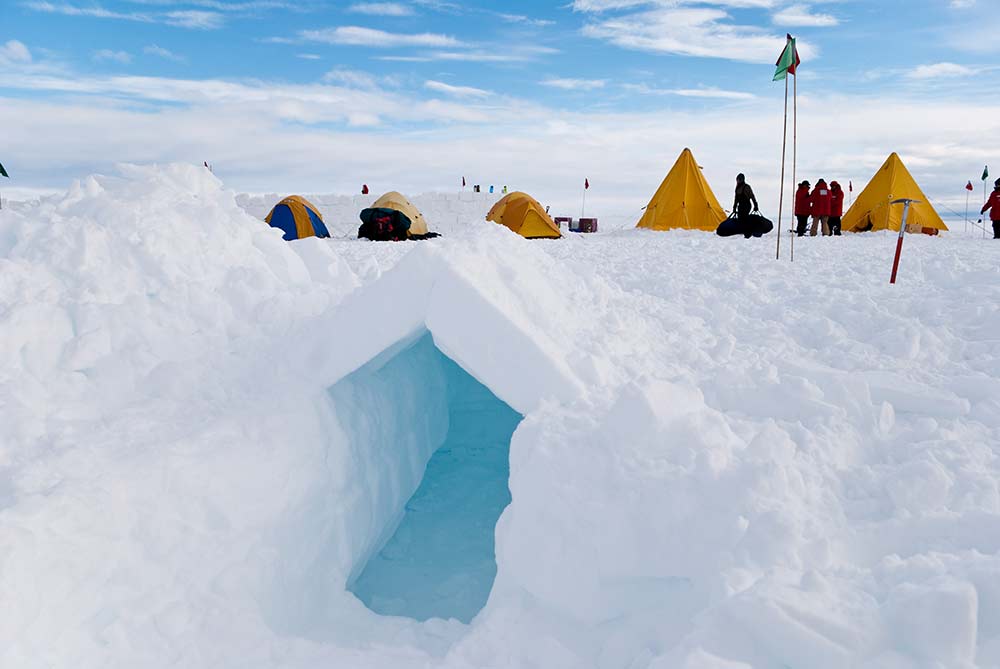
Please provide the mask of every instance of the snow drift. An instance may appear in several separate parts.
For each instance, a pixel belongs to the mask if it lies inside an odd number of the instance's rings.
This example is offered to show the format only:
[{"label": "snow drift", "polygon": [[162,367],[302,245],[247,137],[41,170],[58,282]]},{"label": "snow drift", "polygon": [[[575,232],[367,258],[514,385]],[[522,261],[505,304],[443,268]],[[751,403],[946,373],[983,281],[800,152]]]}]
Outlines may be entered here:
[{"label": "snow drift", "polygon": [[[707,234],[626,232],[530,243],[497,226],[456,226],[453,234],[433,242],[388,244],[308,239],[286,244],[202,168],[126,166],[118,177],[90,177],[60,196],[0,213],[0,666],[35,667],[682,667],[686,669],[817,667],[987,667],[1000,665],[1000,355],[1000,292],[996,247],[958,235],[907,239],[898,286],[886,285],[894,238],[882,234],[799,241],[794,265],[772,261],[773,240],[722,240]],[[464,482],[495,491],[465,514],[421,516]],[[408,537],[443,536],[466,520],[483,532],[458,531],[442,544]],[[440,547],[461,559],[445,566]]]}]

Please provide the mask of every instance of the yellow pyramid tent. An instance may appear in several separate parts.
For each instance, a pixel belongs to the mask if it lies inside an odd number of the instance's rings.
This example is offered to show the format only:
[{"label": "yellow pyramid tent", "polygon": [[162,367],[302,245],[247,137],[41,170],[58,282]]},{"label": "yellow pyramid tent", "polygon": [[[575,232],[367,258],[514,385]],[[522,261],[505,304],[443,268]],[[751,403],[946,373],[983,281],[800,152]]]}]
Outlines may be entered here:
[{"label": "yellow pyramid tent", "polygon": [[378,198],[371,206],[371,208],[383,208],[392,209],[401,212],[411,220],[411,226],[409,230],[409,235],[426,235],[428,232],[428,227],[426,222],[419,210],[402,195],[395,191],[390,191]]},{"label": "yellow pyramid tent", "polygon": [[921,201],[910,206],[906,231],[935,234],[939,231],[948,229],[895,151],[888,158],[842,218],[842,231],[861,232],[871,230],[899,230],[903,211],[903,205],[889,205],[895,199],[908,198]]},{"label": "yellow pyramid tent", "polygon": [[637,227],[658,230],[667,230],[676,228],[715,231],[720,223],[726,219],[726,215],[703,175],[691,151],[685,148],[647,205]]},{"label": "yellow pyramid tent", "polygon": [[486,220],[501,224],[524,237],[529,239],[540,238],[558,238],[562,236],[559,228],[535,199],[522,192],[516,191],[510,193],[502,198],[494,205],[486,216]]}]

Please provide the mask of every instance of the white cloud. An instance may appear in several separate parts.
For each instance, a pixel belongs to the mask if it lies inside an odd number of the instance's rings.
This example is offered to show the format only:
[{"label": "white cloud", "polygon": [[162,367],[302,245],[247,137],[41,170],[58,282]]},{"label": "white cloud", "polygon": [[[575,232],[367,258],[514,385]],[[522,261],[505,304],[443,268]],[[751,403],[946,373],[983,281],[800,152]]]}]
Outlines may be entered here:
[{"label": "white cloud", "polygon": [[491,91],[473,87],[452,85],[439,81],[429,80],[424,82],[424,87],[433,91],[457,97],[474,98],[481,98],[493,95]]},{"label": "white cloud", "polygon": [[[659,8],[604,19],[584,26],[584,35],[611,42],[624,48],[655,53],[666,53],[711,58],[720,58],[755,63],[773,63],[785,44],[785,37],[771,34],[759,27],[731,23],[729,13],[719,9],[703,7],[681,8]],[[799,52],[804,59],[816,58],[817,50],[800,39],[797,44]]]},{"label": "white cloud", "polygon": [[109,10],[99,5],[79,6],[66,3],[57,4],[43,0],[34,0],[23,4],[27,8],[39,12],[81,17],[133,21],[143,23],[160,23],[177,27],[199,29],[213,29],[221,27],[225,20],[224,15],[215,11],[193,10],[177,10],[164,13],[124,12]]},{"label": "white cloud", "polygon": [[17,40],[10,40],[0,46],[0,61],[5,61],[17,63],[26,63],[31,62],[32,56],[27,46]]},{"label": "white cloud", "polygon": [[775,13],[772,17],[773,23],[777,25],[793,27],[831,27],[839,25],[839,21],[835,16],[828,14],[821,14],[813,13],[808,5],[798,4],[800,5],[793,5]]},{"label": "white cloud", "polygon": [[546,27],[554,25],[555,21],[544,19],[539,19],[533,18],[523,15],[503,13],[499,13],[495,14],[501,19],[509,23],[513,23],[527,25],[535,27]]},{"label": "white cloud", "polygon": [[950,0],[949,5],[950,8],[959,9],[963,9],[972,7],[976,5],[976,0]]},{"label": "white cloud", "polygon": [[317,60],[321,59],[321,55],[310,53],[298,53],[295,57],[306,60]]},{"label": "white cloud", "polygon": [[533,60],[542,55],[558,52],[554,49],[550,49],[542,47],[516,47],[508,50],[498,51],[475,50],[458,52],[446,51],[437,51],[424,54],[424,60],[496,63],[525,62]]},{"label": "white cloud", "polygon": [[331,44],[364,46],[370,48],[391,48],[413,46],[440,48],[459,47],[465,45],[460,41],[447,35],[428,33],[393,33],[381,30],[355,26],[340,26],[342,27],[300,31],[299,36],[304,40]]},{"label": "white cloud", "polygon": [[345,68],[336,68],[324,74],[323,79],[326,82],[338,84],[354,88],[365,89],[373,89],[377,87],[376,78],[369,73]]},{"label": "white cloud", "polygon": [[603,12],[611,10],[630,8],[645,5],[651,4],[650,0],[575,0],[572,4],[572,10],[579,12]]},{"label": "white cloud", "polygon": [[351,5],[348,9],[349,12],[360,13],[369,15],[401,17],[402,16],[410,16],[414,14],[412,7],[396,2],[362,2]]},{"label": "white cloud", "polygon": [[163,7],[178,6],[195,7],[226,12],[253,12],[272,9],[286,9],[301,10],[309,6],[311,0],[302,0],[298,2],[293,2],[289,0],[241,0],[237,1],[223,0],[125,0],[132,4]]},{"label": "white cloud", "polygon": [[914,79],[930,79],[948,77],[958,77],[971,76],[976,74],[976,70],[962,65],[948,62],[941,62],[941,63],[922,65],[915,68],[906,74],[908,77]]},{"label": "white cloud", "polygon": [[143,49],[143,53],[159,57],[167,60],[171,60],[177,62],[185,61],[183,57],[176,54],[169,50],[154,44],[148,45]]},{"label": "white cloud", "polygon": [[738,100],[752,100],[758,97],[746,92],[725,90],[714,87],[706,87],[691,89],[665,89],[650,87],[645,84],[623,84],[622,88],[630,92],[645,95],[672,95],[684,97]]},{"label": "white cloud", "polygon": [[218,28],[222,26],[225,20],[224,16],[218,12],[195,10],[170,11],[166,15],[165,22],[170,25],[179,27],[208,30]]},{"label": "white cloud", "polygon": [[131,54],[125,51],[118,51],[107,49],[101,49],[93,53],[94,60],[99,61],[110,61],[122,64],[127,64],[131,62],[132,58]]},{"label": "white cloud", "polygon": [[124,20],[151,23],[156,21],[153,15],[139,12],[120,12],[106,9],[98,5],[82,7],[65,3],[56,4],[48,1],[34,1],[23,4],[26,8],[40,12],[82,17]]},{"label": "white cloud", "polygon": [[607,84],[606,80],[600,79],[594,80],[571,78],[552,78],[539,82],[543,85],[566,90],[592,90],[602,88]]}]

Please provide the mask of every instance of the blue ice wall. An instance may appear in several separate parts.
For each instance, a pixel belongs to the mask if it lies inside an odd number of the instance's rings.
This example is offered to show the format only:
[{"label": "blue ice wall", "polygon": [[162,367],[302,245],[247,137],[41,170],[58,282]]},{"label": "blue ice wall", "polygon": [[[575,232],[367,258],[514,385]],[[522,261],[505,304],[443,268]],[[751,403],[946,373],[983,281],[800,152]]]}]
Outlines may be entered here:
[{"label": "blue ice wall", "polygon": [[[421,621],[435,617],[470,621],[486,603],[496,574],[494,536],[496,521],[511,499],[508,486],[510,438],[522,417],[436,348],[428,334],[381,368],[380,384],[394,379],[385,376],[416,368],[402,362],[419,358],[419,375],[432,380],[424,389],[439,396],[442,391],[439,379],[444,378],[443,398],[447,405],[447,431],[440,446],[431,455],[420,483],[405,505],[394,531],[366,562],[348,588],[372,610],[383,615],[407,616]],[[400,385],[413,384],[413,378],[398,379]],[[405,415],[394,420],[408,420]]]}]

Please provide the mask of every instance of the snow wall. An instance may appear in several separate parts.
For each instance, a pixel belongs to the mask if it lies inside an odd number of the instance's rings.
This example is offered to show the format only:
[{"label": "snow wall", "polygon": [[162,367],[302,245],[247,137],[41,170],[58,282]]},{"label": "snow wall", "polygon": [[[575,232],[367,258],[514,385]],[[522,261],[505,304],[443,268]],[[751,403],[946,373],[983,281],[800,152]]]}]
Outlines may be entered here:
[{"label": "snow wall", "polygon": [[[662,669],[1000,667],[1000,355],[1000,294],[996,250],[978,240],[908,237],[898,286],[886,285],[892,234],[798,243],[794,265],[773,263],[773,240],[724,240],[696,233],[660,234],[638,231],[528,243],[497,225],[465,230],[427,244],[308,239],[286,244],[201,168],[125,166],[119,176],[85,178],[66,194],[0,213],[0,667],[632,667]],[[522,419],[509,439],[509,503],[494,524],[495,578],[484,607],[470,621],[379,614],[375,588],[359,587],[378,553],[397,550],[407,513],[438,444],[446,443],[458,404],[449,393],[453,379],[497,400]],[[395,420],[357,409],[379,381],[365,375],[395,364]],[[359,435],[369,429],[393,448],[367,449]]]}]

